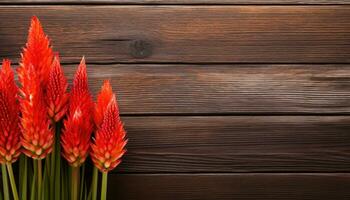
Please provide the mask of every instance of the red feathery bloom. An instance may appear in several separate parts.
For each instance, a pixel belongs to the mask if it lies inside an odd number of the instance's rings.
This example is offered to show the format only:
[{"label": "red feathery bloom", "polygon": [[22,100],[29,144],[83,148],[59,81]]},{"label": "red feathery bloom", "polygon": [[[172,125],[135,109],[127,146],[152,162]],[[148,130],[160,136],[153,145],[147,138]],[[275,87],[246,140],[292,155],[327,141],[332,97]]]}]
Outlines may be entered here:
[{"label": "red feathery bloom", "polygon": [[34,159],[42,159],[46,157],[50,153],[52,149],[54,137],[53,132],[49,127],[50,123],[49,119],[47,115],[47,110],[46,103],[44,97],[43,89],[41,86],[39,76],[35,73],[33,66],[25,68],[21,66],[22,70],[19,71],[21,78],[21,82],[22,86],[21,90],[23,95],[22,99],[20,101],[22,116],[21,120],[22,128],[22,139],[21,141],[24,148],[23,152],[28,156]]},{"label": "red feathery bloom", "polygon": [[114,169],[121,161],[121,157],[125,154],[126,150],[125,147],[127,143],[125,130],[119,116],[119,111],[115,96],[113,95],[108,104],[106,111],[105,111],[102,123],[96,133],[94,142],[91,145],[92,150],[91,157],[95,165],[99,170],[103,172],[107,172]]},{"label": "red feathery bloom", "polygon": [[48,108],[48,112],[49,116],[50,117],[56,122],[60,120],[65,114],[67,109],[68,96],[67,89],[67,80],[64,74],[60,64],[58,55],[56,55],[52,64],[46,89],[46,99]]},{"label": "red feathery bloom", "polygon": [[18,158],[21,152],[20,150],[21,146],[20,138],[21,132],[20,132],[19,109],[19,105],[17,101],[17,95],[18,89],[15,83],[14,78],[14,74],[11,69],[11,65],[9,60],[3,60],[3,64],[0,73],[0,128],[0,164],[11,163],[15,162]]},{"label": "red feathery bloom", "polygon": [[35,17],[33,17],[31,23],[27,44],[22,53],[22,60],[19,68],[18,69],[18,76],[22,87],[20,89],[21,97],[20,102],[22,115],[21,122],[22,134],[21,143],[24,148],[23,151],[26,155],[35,159],[43,159],[51,152],[54,138],[53,131],[49,128],[50,122],[47,113],[47,106],[45,100],[45,89],[53,58],[53,54],[47,37],[43,31],[39,20]]},{"label": "red feathery bloom", "polygon": [[108,105],[113,96],[113,93],[112,88],[109,81],[108,80],[104,81],[104,82],[100,92],[98,95],[97,100],[97,102],[95,106],[94,115],[94,121],[96,126],[99,128],[102,122]]},{"label": "red feathery bloom", "polygon": [[26,46],[23,50],[22,57],[22,66],[24,67],[18,70],[24,70],[24,68],[28,68],[32,65],[41,82],[45,85],[47,83],[51,66],[53,59],[53,52],[48,38],[45,34],[38,18],[34,16],[32,18],[27,41]]},{"label": "red feathery bloom", "polygon": [[86,67],[84,58],[83,58],[74,77],[73,86],[70,96],[69,101],[68,112],[68,118],[64,121],[65,129],[61,137],[61,142],[63,149],[63,155],[70,165],[77,167],[81,165],[85,160],[88,155],[90,148],[90,139],[93,128],[92,114],[93,110],[93,102],[88,87]]}]

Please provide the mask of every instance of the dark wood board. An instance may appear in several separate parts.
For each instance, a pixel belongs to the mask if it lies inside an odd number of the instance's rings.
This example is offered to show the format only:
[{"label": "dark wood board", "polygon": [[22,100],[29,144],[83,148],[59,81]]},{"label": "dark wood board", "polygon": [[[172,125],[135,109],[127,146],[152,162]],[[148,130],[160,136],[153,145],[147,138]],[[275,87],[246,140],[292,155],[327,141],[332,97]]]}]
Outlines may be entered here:
[{"label": "dark wood board", "polygon": [[185,174],[146,175],[142,174],[138,175],[122,175],[116,174],[109,176],[108,195],[110,200],[118,199],[119,200],[142,200],[146,199],[159,200],[230,200],[241,200],[304,200],[350,200],[350,178],[349,174],[199,174],[195,175]]},{"label": "dark wood board", "polygon": [[0,19],[7,19],[0,22],[0,57],[18,58],[21,46],[24,45],[30,17],[35,14],[40,17],[47,32],[51,37],[56,50],[60,51],[64,62],[78,62],[81,56],[85,55],[91,62],[102,63],[120,62],[131,63],[139,62],[166,63],[309,63],[350,63],[350,7],[346,6],[12,6],[1,6],[0,11]]},{"label": "dark wood board", "polygon": [[143,4],[147,5],[148,4],[165,5],[169,4],[176,5],[186,5],[191,4],[189,5],[195,4],[202,5],[200,4],[211,5],[230,5],[243,4],[248,5],[252,4],[254,5],[259,4],[264,5],[268,4],[287,5],[294,4],[303,5],[316,5],[320,4],[324,5],[335,4],[350,4],[350,0],[0,0],[0,4],[60,4],[106,4],[110,5],[117,4],[136,4],[138,5]]},{"label": "dark wood board", "polygon": [[[208,113],[227,114],[256,113],[260,114],[269,113],[279,114],[283,113],[296,114],[305,113],[338,114],[350,114],[350,65],[157,65],[153,64],[145,65],[100,65],[88,64],[92,61],[87,57],[89,82],[91,89],[94,94],[98,92],[104,79],[110,79],[114,89],[118,94],[122,114],[204,114]],[[64,69],[68,77],[73,77],[77,65],[66,65]]]},{"label": "dark wood board", "polygon": [[117,168],[116,172],[126,172],[130,173],[149,172],[155,173],[162,172],[197,172],[306,172],[350,172],[350,116],[206,116],[192,117],[176,116],[172,117],[162,116],[160,117],[121,117],[125,122],[126,129],[128,133],[129,143],[127,147],[128,151],[122,164]]}]

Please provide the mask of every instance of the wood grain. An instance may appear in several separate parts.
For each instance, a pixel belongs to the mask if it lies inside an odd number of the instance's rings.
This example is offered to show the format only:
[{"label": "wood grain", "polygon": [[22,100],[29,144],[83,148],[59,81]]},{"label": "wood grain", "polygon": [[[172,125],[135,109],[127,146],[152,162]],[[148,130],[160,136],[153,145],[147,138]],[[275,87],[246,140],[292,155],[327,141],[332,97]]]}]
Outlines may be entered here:
[{"label": "wood grain", "polygon": [[260,5],[273,4],[283,5],[298,4],[302,5],[304,4],[308,5],[323,4],[327,5],[332,4],[350,4],[350,0],[0,0],[0,4],[106,4],[110,5],[117,4],[138,4],[136,5],[143,4],[157,4],[162,5],[173,4],[178,5],[197,4],[201,5],[202,4],[217,5],[221,5],[226,4],[224,5],[246,4],[246,5],[253,4],[262,4]]},{"label": "wood grain", "polygon": [[346,200],[350,199],[350,178],[349,174],[208,174],[190,175],[186,174],[144,175],[109,175],[109,179],[108,192],[110,200],[118,199],[119,200],[139,200],[143,199],[162,200],[211,200],[215,199],[226,200],[230,200],[234,199],[241,200],[258,200],[256,199],[277,200]]},{"label": "wood grain", "polygon": [[[201,114],[212,113],[229,114],[256,113],[260,114],[267,113],[287,113],[291,114],[312,113],[346,114],[350,113],[350,65],[156,65],[152,64],[148,65],[97,65],[89,64],[91,59],[87,58],[90,88],[94,94],[98,92],[104,79],[110,79],[114,88],[117,92],[122,114]],[[73,77],[77,65],[66,65],[64,69],[67,77]]]},{"label": "wood grain", "polygon": [[64,62],[78,62],[81,56],[85,55],[90,61],[101,63],[119,62],[133,63],[138,62],[167,63],[278,63],[350,63],[350,7],[344,6],[70,6],[1,6],[0,11],[0,18],[5,20],[0,21],[0,57],[18,58],[21,47],[25,42],[30,16],[38,15],[42,21],[46,31],[51,37],[56,50],[60,51]]},{"label": "wood grain", "polygon": [[235,172],[318,172],[322,171],[329,172],[344,172],[350,170],[350,122],[350,116],[212,116],[186,117],[182,116],[174,117],[161,116],[163,117],[121,117],[125,122],[129,140],[128,151],[122,164],[117,168],[116,172],[126,172],[130,173],[139,172]]}]

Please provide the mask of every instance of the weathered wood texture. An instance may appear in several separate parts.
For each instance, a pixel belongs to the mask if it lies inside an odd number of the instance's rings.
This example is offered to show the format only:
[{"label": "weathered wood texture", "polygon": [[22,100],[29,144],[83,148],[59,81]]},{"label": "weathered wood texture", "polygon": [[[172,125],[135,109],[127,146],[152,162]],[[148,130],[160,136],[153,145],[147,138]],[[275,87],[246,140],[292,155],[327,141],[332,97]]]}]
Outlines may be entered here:
[{"label": "weathered wood texture", "polygon": [[[94,94],[98,92],[104,79],[110,79],[114,88],[117,92],[122,114],[157,114],[194,113],[198,114],[205,113],[219,113],[224,114],[247,113],[336,113],[350,114],[350,65],[153,65],[98,65],[88,64],[89,83]],[[65,65],[65,71],[68,77],[72,77],[78,65]],[[91,59],[87,58],[89,64]]]},{"label": "weathered wood texture", "polygon": [[230,200],[234,199],[243,200],[255,200],[259,199],[278,200],[318,200],[322,199],[329,200],[350,200],[350,178],[349,174],[202,174],[192,175],[184,174],[176,175],[166,174],[164,175],[110,175],[109,180],[109,200],[142,200],[146,199],[159,200],[219,200]]},{"label": "weathered wood texture", "polygon": [[109,4],[107,5],[116,4],[155,4],[159,5],[176,4],[182,5],[197,4],[223,5],[223,4],[227,5],[244,4],[248,5],[251,4],[259,4],[263,5],[270,4],[286,5],[293,4],[307,5],[311,4],[322,4],[326,5],[333,4],[350,4],[350,0],[0,0],[0,4]]},{"label": "weathered wood texture", "polygon": [[272,63],[350,63],[350,7],[346,6],[71,6],[30,6],[26,7],[18,6],[11,7],[1,6],[0,11],[0,18],[4,20],[0,24],[0,57],[18,58],[20,47],[24,45],[27,30],[30,16],[37,15],[41,18],[47,32],[51,37],[56,50],[60,51],[64,62],[77,62],[83,54],[93,62],[149,62],[160,63],[164,62],[187,63],[216,63],[221,62]]},{"label": "weathered wood texture", "polygon": [[123,117],[130,141],[128,147],[128,152],[122,164],[118,167],[117,172],[213,172],[256,172],[267,171],[271,172],[290,171],[315,171],[343,172],[350,170],[350,116],[244,116],[176,117]]},{"label": "weathered wood texture", "polygon": [[[117,92],[122,115],[129,137],[128,151],[121,165],[109,175],[109,199],[198,200],[215,199],[322,200],[350,200],[350,194],[350,7],[346,5],[301,5],[306,4],[350,4],[350,0],[219,0],[124,0],[64,0],[60,1],[36,0],[0,0],[0,57],[9,57],[18,63],[20,49],[25,43],[30,16],[35,15],[39,16],[54,45],[55,51],[60,51],[66,75],[72,77],[76,66],[82,55],[86,55],[91,89],[95,95],[104,79],[111,79],[114,88]],[[54,5],[22,6],[21,4],[83,4],[71,6]],[[231,5],[227,4],[294,4],[289,6],[267,5]],[[111,4],[140,4],[136,5],[115,5]],[[12,7],[4,4],[19,4]],[[87,4],[109,4],[96,6]],[[218,4],[208,6],[203,4]]]}]

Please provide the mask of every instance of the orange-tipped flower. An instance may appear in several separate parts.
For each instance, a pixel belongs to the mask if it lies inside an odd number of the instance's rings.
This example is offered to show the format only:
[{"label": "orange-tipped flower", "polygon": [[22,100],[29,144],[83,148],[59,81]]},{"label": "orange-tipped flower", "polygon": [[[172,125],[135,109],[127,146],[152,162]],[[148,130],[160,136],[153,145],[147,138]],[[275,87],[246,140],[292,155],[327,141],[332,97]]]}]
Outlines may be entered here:
[{"label": "orange-tipped flower", "polygon": [[0,74],[0,128],[0,164],[11,163],[15,162],[18,158],[21,152],[20,150],[21,146],[20,138],[21,132],[20,133],[19,114],[19,105],[17,101],[17,95],[18,89],[15,83],[14,78],[14,74],[11,68],[9,60],[4,60]]},{"label": "orange-tipped flower", "polygon": [[65,129],[61,137],[61,142],[63,149],[63,155],[70,165],[77,167],[81,165],[85,160],[89,153],[90,147],[90,139],[93,127],[92,118],[93,104],[92,100],[91,95],[88,88],[86,67],[85,62],[83,58],[79,66],[74,78],[73,87],[70,96],[68,111],[68,118],[64,121]]},{"label": "orange-tipped flower", "polygon": [[[107,172],[113,169],[121,162],[121,157],[126,153],[125,147],[127,143],[125,130],[119,116],[119,111],[115,96],[113,95],[109,102],[107,107],[104,113],[102,122],[96,133],[94,143],[91,144],[92,148],[91,157],[95,165],[99,170],[103,172]],[[107,92],[102,89],[101,93]]]},{"label": "orange-tipped flower", "polygon": [[46,89],[46,99],[48,108],[48,112],[49,116],[50,117],[56,122],[60,120],[65,114],[67,109],[68,96],[67,89],[67,82],[60,64],[58,55],[56,55],[52,64]]},{"label": "orange-tipped flower", "polygon": [[109,81],[107,80],[105,81],[104,81],[103,85],[99,94],[98,93],[97,102],[95,106],[94,116],[94,120],[95,124],[99,128],[103,120],[107,107],[113,96],[113,93],[112,88]]},{"label": "orange-tipped flower", "polygon": [[27,41],[26,46],[23,50],[22,57],[22,62],[23,68],[18,69],[21,70],[29,67],[32,65],[42,84],[46,84],[48,80],[50,70],[53,59],[53,52],[48,38],[45,34],[38,18],[34,16],[32,18]]}]

